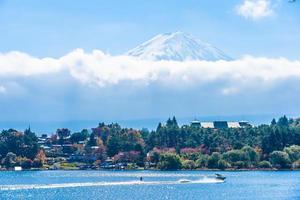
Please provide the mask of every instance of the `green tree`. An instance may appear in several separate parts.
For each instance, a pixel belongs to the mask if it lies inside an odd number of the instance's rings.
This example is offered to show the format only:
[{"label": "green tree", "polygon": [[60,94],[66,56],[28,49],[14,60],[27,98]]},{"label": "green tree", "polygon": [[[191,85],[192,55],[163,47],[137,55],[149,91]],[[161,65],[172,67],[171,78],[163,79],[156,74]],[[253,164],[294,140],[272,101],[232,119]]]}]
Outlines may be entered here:
[{"label": "green tree", "polygon": [[230,164],[226,161],[224,159],[220,159],[218,162],[218,168],[222,170],[223,170],[230,167]]},{"label": "green tree", "polygon": [[70,137],[71,133],[71,131],[69,129],[65,128],[60,128],[62,129],[57,129],[56,133],[59,139],[59,143],[62,144],[64,144],[64,140]]},{"label": "green tree", "polygon": [[286,152],[280,151],[273,151],[270,155],[270,161],[272,164],[274,166],[278,168],[288,168],[290,166],[291,162],[291,161],[288,154]]},{"label": "green tree", "polygon": [[199,168],[203,168],[207,167],[207,165],[208,159],[206,155],[202,155],[204,156],[198,157],[200,158],[196,160],[196,167]]},{"label": "green tree", "polygon": [[292,168],[295,169],[300,169],[300,159],[298,160],[294,162],[293,161]]},{"label": "green tree", "polygon": [[121,149],[121,141],[119,137],[115,135],[113,135],[109,137],[107,145],[107,152],[108,156],[112,157],[113,156],[117,154]]},{"label": "green tree", "polygon": [[7,130],[3,130],[0,135],[0,158],[4,158],[8,152],[12,152],[18,156],[25,157],[32,159],[36,156],[38,149],[38,144],[36,135],[30,129],[26,129],[24,133],[16,131],[17,130],[11,129]]},{"label": "green tree", "polygon": [[24,131],[24,146],[23,146],[21,155],[25,157],[30,159],[34,159],[36,156],[38,152],[39,147],[38,144],[38,139],[34,132],[32,132],[30,128]]},{"label": "green tree", "polygon": [[287,147],[284,148],[284,152],[286,152],[288,154],[291,161],[292,162],[294,162],[300,159],[300,146],[296,145],[291,145],[293,146]]},{"label": "green tree", "polygon": [[84,129],[80,132],[76,132],[71,135],[70,139],[72,143],[77,143],[81,141],[85,141],[89,136],[88,130],[86,129]]},{"label": "green tree", "polygon": [[40,168],[43,167],[43,162],[39,159],[34,159],[34,161],[32,163],[32,167],[36,168]]},{"label": "green tree", "polygon": [[264,169],[272,168],[272,166],[270,162],[268,161],[264,161],[266,160],[259,162],[258,165],[259,168],[266,168]]},{"label": "green tree", "polygon": [[192,160],[184,160],[182,163],[182,167],[183,169],[187,169],[191,170],[196,168],[196,165],[194,161]]},{"label": "green tree", "polygon": [[24,158],[23,158],[20,163],[21,167],[24,169],[30,169],[32,166],[32,160]]},{"label": "green tree", "polygon": [[274,126],[277,124],[276,119],[274,117],[271,122],[271,125]]},{"label": "green tree", "polygon": [[285,130],[281,127],[276,126],[272,127],[271,127],[266,130],[263,129],[262,132],[263,130],[262,144],[262,148],[264,152],[264,153],[268,154],[276,150],[281,150],[284,148],[285,138],[282,136],[286,135],[284,133]]},{"label": "green tree", "polygon": [[208,162],[207,164],[208,168],[215,169],[217,169],[219,167],[218,164],[218,163],[221,158],[221,157],[220,153],[216,152],[215,152],[208,158]]},{"label": "green tree", "polygon": [[241,149],[244,155],[243,156],[243,160],[246,162],[248,162],[247,166],[252,165],[256,165],[259,160],[259,155],[255,150],[255,149],[249,146],[246,146]]},{"label": "green tree", "polygon": [[289,126],[289,122],[288,118],[284,115],[283,117],[279,118],[278,122],[277,123],[278,126],[287,126],[285,127]]},{"label": "green tree", "polygon": [[94,133],[92,133],[92,135],[91,133],[87,144],[89,147],[96,146],[97,146],[97,141]]},{"label": "green tree", "polygon": [[182,164],[178,155],[174,154],[167,153],[165,154],[161,154],[160,157],[158,165],[158,168],[162,170],[177,170],[182,168]]},{"label": "green tree", "polygon": [[4,158],[7,153],[8,153],[8,148],[6,143],[4,142],[6,141],[0,141],[0,158]]},{"label": "green tree", "polygon": [[229,151],[223,154],[223,158],[227,161],[231,163],[234,163],[239,161],[243,161],[244,159],[244,152],[240,150],[233,150]]},{"label": "green tree", "polygon": [[12,153],[13,152],[8,152],[6,156],[2,161],[2,164],[7,168],[11,168],[15,166],[16,162],[16,158],[17,158],[16,154]]},{"label": "green tree", "polygon": [[292,125],[293,127],[297,127],[300,128],[300,118],[298,118],[294,120]]}]

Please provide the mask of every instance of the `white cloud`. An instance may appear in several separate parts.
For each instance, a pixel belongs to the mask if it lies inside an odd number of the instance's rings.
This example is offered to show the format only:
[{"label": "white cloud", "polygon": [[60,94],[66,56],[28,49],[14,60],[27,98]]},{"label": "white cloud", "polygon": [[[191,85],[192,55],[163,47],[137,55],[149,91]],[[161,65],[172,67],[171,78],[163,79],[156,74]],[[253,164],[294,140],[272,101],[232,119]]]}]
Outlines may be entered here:
[{"label": "white cloud", "polygon": [[274,13],[271,0],[244,0],[242,4],[237,6],[236,10],[238,14],[246,18],[254,19],[254,20],[266,17],[271,15]]},{"label": "white cloud", "polygon": [[28,76],[38,74],[49,73],[54,72],[60,70],[61,65],[59,65],[58,60],[57,60],[53,58],[45,58],[41,59],[33,57],[25,53],[15,51],[3,54],[0,53],[0,76]]},{"label": "white cloud", "polygon": [[300,73],[300,60],[290,60],[283,58],[269,58],[246,56],[238,60],[209,62],[205,61],[188,61],[184,62],[164,61],[147,61],[125,56],[110,56],[98,50],[88,53],[78,49],[58,58],[38,58],[19,52],[12,52],[0,55],[0,103],[2,111],[13,114],[3,116],[0,120],[27,120],[29,113],[34,111],[33,119],[53,120],[84,119],[97,119],[142,118],[173,115],[194,116],[198,114],[207,115],[262,113],[293,113],[300,112],[297,106],[299,97]]},{"label": "white cloud", "polygon": [[125,82],[134,85],[146,86],[153,84],[158,84],[164,87],[188,88],[193,87],[206,86],[221,81],[223,83],[217,86],[223,95],[237,94],[243,88],[252,88],[267,89],[277,84],[278,81],[284,81],[293,78],[300,78],[300,61],[291,61],[284,58],[273,59],[267,58],[257,58],[250,56],[246,56],[241,59],[233,61],[218,61],[214,62],[202,61],[188,61],[184,62],[168,61],[152,61],[140,60],[126,56],[112,56],[104,54],[101,50],[95,50],[90,53],[85,53],[82,49],[78,49],[58,59],[52,58],[45,58],[39,59],[20,52],[13,52],[5,54],[0,54],[0,78],[10,79],[16,81],[19,77],[30,79],[31,76],[38,76],[48,74],[58,74],[71,76],[74,80],[79,81],[82,85],[95,86],[101,88],[109,86],[122,84]]}]

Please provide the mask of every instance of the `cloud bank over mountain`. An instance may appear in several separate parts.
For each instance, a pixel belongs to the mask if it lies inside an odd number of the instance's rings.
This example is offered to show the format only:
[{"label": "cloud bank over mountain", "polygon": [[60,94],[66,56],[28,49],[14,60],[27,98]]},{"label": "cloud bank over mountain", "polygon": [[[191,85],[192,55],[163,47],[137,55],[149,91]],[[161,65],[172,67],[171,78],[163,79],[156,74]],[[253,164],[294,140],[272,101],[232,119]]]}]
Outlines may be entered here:
[{"label": "cloud bank over mountain", "polygon": [[77,49],[59,58],[37,58],[21,52],[11,52],[0,55],[0,99],[2,115],[1,120],[44,119],[117,119],[157,117],[169,116],[174,114],[184,116],[267,113],[296,113],[300,111],[296,105],[300,97],[300,61],[293,61],[282,58],[259,58],[247,56],[237,60],[227,61],[156,61],[142,60],[128,56],[110,56],[97,49],[90,53]]},{"label": "cloud bank over mountain", "polygon": [[[238,60],[226,61],[222,60],[216,61],[156,61],[142,60],[127,56],[111,56],[106,54],[99,50],[95,50],[90,53],[86,53],[81,49],[77,49],[64,56],[57,58],[37,58],[21,52],[11,52],[4,54],[0,54],[0,75],[1,79],[12,80],[18,82],[18,78],[27,79],[38,76],[45,75],[65,74],[84,85],[102,88],[111,85],[118,85],[125,81],[129,84],[142,84],[146,85],[153,84],[160,84],[166,87],[196,87],[200,85],[211,84],[212,82],[221,80],[226,82],[227,86],[240,88],[245,87],[256,87],[255,85],[260,84],[260,89],[274,86],[278,83],[293,78],[300,78],[300,61],[291,61],[284,58],[269,58],[246,56]],[[5,87],[5,82],[0,83]],[[225,85],[219,85],[221,89]]]}]

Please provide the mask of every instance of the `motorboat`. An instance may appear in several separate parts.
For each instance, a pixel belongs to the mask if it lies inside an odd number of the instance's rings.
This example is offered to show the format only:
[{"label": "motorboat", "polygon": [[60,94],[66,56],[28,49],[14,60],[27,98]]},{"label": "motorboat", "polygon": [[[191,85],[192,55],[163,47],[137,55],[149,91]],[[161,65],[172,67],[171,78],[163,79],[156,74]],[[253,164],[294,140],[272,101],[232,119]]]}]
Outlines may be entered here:
[{"label": "motorboat", "polygon": [[226,177],[220,174],[217,174],[216,172],[215,177],[217,180],[225,180],[226,178]]}]

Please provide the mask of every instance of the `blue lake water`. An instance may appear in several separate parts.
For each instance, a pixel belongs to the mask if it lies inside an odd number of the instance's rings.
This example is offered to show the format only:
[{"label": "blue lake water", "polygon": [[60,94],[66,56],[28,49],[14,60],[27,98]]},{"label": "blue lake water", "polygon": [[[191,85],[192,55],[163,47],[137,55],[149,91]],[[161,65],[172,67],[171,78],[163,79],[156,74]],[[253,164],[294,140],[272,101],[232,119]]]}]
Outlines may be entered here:
[{"label": "blue lake water", "polygon": [[[215,172],[205,171],[182,171],[172,172],[150,171],[23,171],[21,172],[0,172],[0,200],[10,199],[33,199],[38,200],[43,199],[51,200],[57,199],[64,200],[87,199],[91,200],[96,199],[110,199],[117,200],[126,199],[135,200],[148,199],[152,200],[161,199],[172,199],[176,200],[189,199],[213,200],[240,199],[250,200],[257,199],[270,199],[274,200],[291,199],[300,199],[300,172],[289,172],[285,171],[279,172],[220,172],[228,177],[224,183],[208,177]],[[190,179],[191,183],[179,183],[179,179]],[[138,180],[141,175],[145,179],[141,182]]]}]

